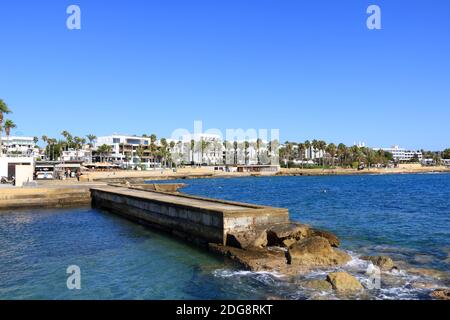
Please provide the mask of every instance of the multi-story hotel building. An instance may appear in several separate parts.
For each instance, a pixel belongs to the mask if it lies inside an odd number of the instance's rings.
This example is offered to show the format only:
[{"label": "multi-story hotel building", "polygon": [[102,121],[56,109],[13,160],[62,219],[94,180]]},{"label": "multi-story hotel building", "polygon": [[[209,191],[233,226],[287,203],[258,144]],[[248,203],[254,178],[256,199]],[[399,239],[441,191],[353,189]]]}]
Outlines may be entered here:
[{"label": "multi-story hotel building", "polygon": [[412,150],[407,150],[396,145],[389,148],[375,148],[373,149],[377,151],[381,149],[382,150],[390,153],[393,155],[393,159],[397,161],[403,161],[405,162],[410,161],[415,158],[419,159],[418,160],[418,161],[422,161],[423,156],[421,151],[417,150],[418,151]]},{"label": "multi-story hotel building", "polygon": [[[136,166],[138,163],[147,167],[153,164],[150,149],[151,140],[147,137],[143,137],[124,135],[115,134],[108,136],[102,136],[97,138],[94,145],[94,149],[98,149],[101,145],[107,145],[111,146],[112,152],[106,156],[107,160],[117,164],[131,166]],[[142,155],[138,156],[140,151],[142,151]],[[155,144],[159,144],[156,141]]]}]

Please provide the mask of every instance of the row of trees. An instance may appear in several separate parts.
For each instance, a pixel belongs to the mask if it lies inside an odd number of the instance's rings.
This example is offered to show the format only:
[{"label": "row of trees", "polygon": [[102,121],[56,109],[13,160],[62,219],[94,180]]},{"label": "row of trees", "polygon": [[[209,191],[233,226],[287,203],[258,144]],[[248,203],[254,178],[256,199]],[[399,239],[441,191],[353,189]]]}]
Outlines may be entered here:
[{"label": "row of trees", "polygon": [[[374,150],[370,148],[356,146],[356,145],[349,147],[342,143],[337,145],[333,143],[327,143],[322,140],[307,140],[304,142],[299,143],[286,141],[283,147],[280,148],[280,158],[287,164],[291,163],[291,167],[293,164],[293,160],[300,160],[300,166],[304,167],[304,163],[308,160],[314,159],[315,163],[322,166],[333,166],[338,165],[344,167],[358,167],[361,163],[368,167],[375,165],[386,165],[391,161],[393,161],[393,157],[391,153],[380,150]],[[308,156],[308,150],[311,150],[311,156]]]},{"label": "row of trees", "polygon": [[[41,137],[42,141],[46,144],[45,149],[45,153],[47,157],[51,160],[56,160],[62,155],[62,151],[72,149],[78,150],[83,148],[88,141],[88,147],[92,148],[97,137],[93,134],[89,134],[84,137],[74,136],[67,131],[62,131],[61,135],[64,139],[59,139],[48,137],[46,134]],[[36,137],[34,137],[35,144],[40,140]]]}]

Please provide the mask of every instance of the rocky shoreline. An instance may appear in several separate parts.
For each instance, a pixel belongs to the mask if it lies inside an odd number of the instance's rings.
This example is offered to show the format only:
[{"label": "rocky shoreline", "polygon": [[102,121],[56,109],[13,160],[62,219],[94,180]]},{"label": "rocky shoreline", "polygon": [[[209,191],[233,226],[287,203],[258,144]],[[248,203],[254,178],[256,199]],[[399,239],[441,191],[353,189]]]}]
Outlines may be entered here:
[{"label": "rocky shoreline", "polygon": [[[292,222],[258,228],[247,232],[231,233],[227,235],[227,241],[225,245],[210,243],[209,247],[210,251],[228,258],[235,262],[242,269],[254,272],[269,272],[281,275],[291,280],[296,277],[303,277],[314,271],[321,270],[327,272],[323,279],[313,279],[298,281],[299,286],[322,292],[334,292],[346,298],[352,297],[369,298],[368,291],[373,288],[374,283],[369,283],[377,278],[365,275],[368,281],[361,281],[349,272],[344,271],[345,266],[353,259],[348,253],[339,248],[340,242],[337,236],[325,230],[320,230],[304,224]],[[358,258],[367,262],[372,271],[379,274],[386,282],[398,282],[396,275],[406,272],[412,275],[420,276],[420,280],[409,285],[429,289],[429,298],[450,300],[450,291],[448,287],[449,277],[447,272],[431,269],[412,268],[405,263],[395,262],[388,256],[362,256]],[[313,297],[319,298],[323,297],[318,295]],[[436,280],[440,285],[436,284]]]}]

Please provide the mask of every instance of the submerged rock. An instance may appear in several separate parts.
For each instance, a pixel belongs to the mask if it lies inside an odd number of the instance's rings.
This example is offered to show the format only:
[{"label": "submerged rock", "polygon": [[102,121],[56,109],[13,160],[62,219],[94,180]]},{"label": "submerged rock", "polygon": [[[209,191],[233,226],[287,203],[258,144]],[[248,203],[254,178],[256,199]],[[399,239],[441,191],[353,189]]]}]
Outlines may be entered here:
[{"label": "submerged rock", "polygon": [[386,271],[390,271],[394,268],[396,268],[396,267],[393,261],[390,257],[386,256],[365,256],[361,257],[362,260],[366,260],[371,262],[376,266],[378,266],[381,270]]},{"label": "submerged rock", "polygon": [[331,246],[335,247],[339,247],[340,243],[340,241],[337,236],[330,232],[324,230],[316,229],[311,229],[309,232],[309,236],[319,236],[324,238],[328,240]]},{"label": "submerged rock", "polygon": [[271,245],[284,245],[283,242],[288,239],[292,240],[288,243],[292,244],[291,241],[293,240],[295,241],[300,240],[308,236],[309,230],[309,226],[304,224],[291,222],[287,223],[277,224],[271,227],[267,230],[268,244]]},{"label": "submerged rock", "polygon": [[450,300],[450,290],[448,289],[439,289],[435,290],[429,295],[433,298],[444,300]]},{"label": "submerged rock", "polygon": [[307,238],[296,243],[289,247],[287,255],[288,263],[295,265],[306,266],[331,266],[343,264],[351,260],[351,257],[347,254],[331,247],[330,243],[325,238],[316,236],[315,237]]},{"label": "submerged rock", "polygon": [[361,291],[364,289],[360,282],[353,276],[345,272],[334,272],[327,275],[327,281],[332,284],[332,288],[338,291],[351,292],[357,291]]},{"label": "submerged rock", "polygon": [[436,278],[435,279],[448,281],[449,279],[449,273],[447,272],[434,269],[418,268],[410,268],[406,270],[406,271],[413,274],[416,274],[432,278]]}]

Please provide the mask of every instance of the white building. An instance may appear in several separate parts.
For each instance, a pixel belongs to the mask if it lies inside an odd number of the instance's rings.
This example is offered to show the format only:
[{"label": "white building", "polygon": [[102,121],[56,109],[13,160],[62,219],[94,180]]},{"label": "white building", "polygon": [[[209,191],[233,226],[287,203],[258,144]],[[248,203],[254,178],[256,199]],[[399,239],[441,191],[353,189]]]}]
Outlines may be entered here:
[{"label": "white building", "polygon": [[65,162],[74,161],[80,161],[84,163],[92,163],[92,152],[89,150],[78,150],[71,149],[63,151],[62,150],[61,157],[61,161]]},{"label": "white building", "polygon": [[423,156],[421,151],[417,150],[418,151],[412,150],[407,150],[396,145],[389,148],[374,148],[373,150],[377,151],[381,149],[382,150],[390,153],[393,155],[393,159],[397,161],[406,161],[404,162],[410,161],[415,158],[416,158],[420,161],[422,161]]},{"label": "white building", "polygon": [[[100,146],[105,145],[111,146],[112,152],[106,156],[106,159],[116,164],[135,167],[138,163],[148,167],[151,165],[151,158],[149,149],[151,142],[150,138],[137,136],[113,134],[109,136],[102,136],[97,138],[94,145],[94,150],[97,150]],[[138,156],[138,148],[142,148],[144,153],[141,158]]]},{"label": "white building", "polygon": [[188,135],[181,137],[181,139],[177,141],[169,139],[167,141],[170,146],[171,141],[174,143],[174,147],[170,149],[171,157],[177,164],[186,163],[206,164],[210,165],[215,164],[222,164],[224,159],[224,146],[219,135],[207,134],[201,133],[203,134]]},{"label": "white building", "polygon": [[3,148],[5,154],[12,155],[20,155],[30,157],[36,156],[39,154],[39,150],[34,141],[34,137],[30,137],[10,136],[8,139],[6,136],[2,136]]},{"label": "white building", "polygon": [[[31,169],[26,172],[34,172],[34,166],[35,162],[33,157],[20,156],[8,157],[4,156],[0,156],[0,177],[7,177],[10,181],[13,177],[17,178],[16,168],[22,168],[27,166]],[[27,180],[32,181],[32,174],[30,179]]]}]

